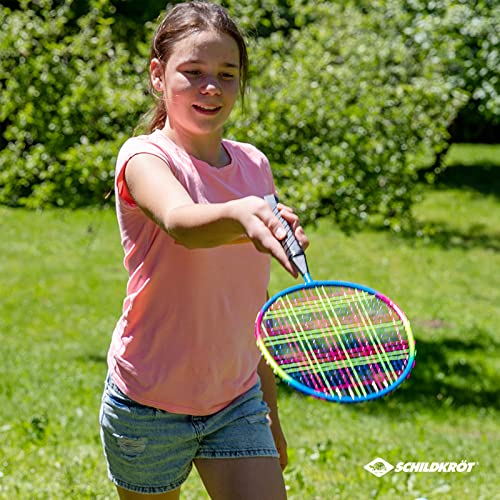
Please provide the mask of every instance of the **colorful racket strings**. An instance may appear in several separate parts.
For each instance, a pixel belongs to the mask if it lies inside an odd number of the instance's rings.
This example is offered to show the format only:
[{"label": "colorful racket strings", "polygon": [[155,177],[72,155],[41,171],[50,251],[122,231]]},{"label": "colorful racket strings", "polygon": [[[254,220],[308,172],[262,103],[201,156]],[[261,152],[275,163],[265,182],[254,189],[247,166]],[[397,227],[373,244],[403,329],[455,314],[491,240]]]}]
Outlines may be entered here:
[{"label": "colorful racket strings", "polygon": [[356,284],[340,282],[311,282],[291,288],[268,301],[257,317],[256,326],[257,341],[269,364],[280,377],[292,386],[310,395],[333,401],[358,402],[380,397],[394,389],[407,377],[414,363],[415,350],[410,325],[401,310],[386,297],[371,289]]}]

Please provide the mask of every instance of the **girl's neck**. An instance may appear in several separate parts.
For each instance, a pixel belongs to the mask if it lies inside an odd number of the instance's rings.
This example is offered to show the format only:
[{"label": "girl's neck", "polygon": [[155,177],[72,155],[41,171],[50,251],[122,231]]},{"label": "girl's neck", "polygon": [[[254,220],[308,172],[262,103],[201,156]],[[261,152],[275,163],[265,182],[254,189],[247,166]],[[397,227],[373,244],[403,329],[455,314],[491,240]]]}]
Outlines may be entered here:
[{"label": "girl's neck", "polygon": [[195,137],[183,134],[170,127],[168,121],[161,132],[180,147],[185,150],[188,154],[217,168],[225,166],[229,164],[231,160],[227,152],[222,144],[222,138],[220,135]]}]

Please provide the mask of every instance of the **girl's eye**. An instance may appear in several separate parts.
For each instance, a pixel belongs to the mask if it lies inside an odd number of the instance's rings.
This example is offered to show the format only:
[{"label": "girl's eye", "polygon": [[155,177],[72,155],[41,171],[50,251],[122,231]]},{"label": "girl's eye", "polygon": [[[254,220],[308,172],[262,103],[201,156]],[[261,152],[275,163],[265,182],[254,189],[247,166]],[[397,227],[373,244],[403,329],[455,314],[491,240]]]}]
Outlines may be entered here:
[{"label": "girl's eye", "polygon": [[[183,73],[189,77],[200,77],[202,74],[202,70],[194,69],[188,69],[183,71]],[[219,73],[218,77],[223,80],[231,80],[237,77],[234,73],[224,72],[220,72],[222,73]]]}]

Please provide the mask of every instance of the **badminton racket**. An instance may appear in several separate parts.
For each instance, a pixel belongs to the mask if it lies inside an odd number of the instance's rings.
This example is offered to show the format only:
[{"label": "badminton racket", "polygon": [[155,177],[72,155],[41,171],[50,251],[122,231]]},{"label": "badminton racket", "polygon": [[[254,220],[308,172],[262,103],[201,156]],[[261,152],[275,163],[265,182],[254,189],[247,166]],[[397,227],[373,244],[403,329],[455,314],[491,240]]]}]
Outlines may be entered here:
[{"label": "badminton racket", "polygon": [[359,284],[342,281],[314,281],[310,274],[306,257],[290,226],[279,213],[275,194],[264,197],[288,233],[282,244],[288,257],[304,279],[304,283],[285,289],[269,299],[258,314],[255,325],[257,343],[267,362],[278,376],[292,387],[306,394],[325,400],[343,403],[363,402],[384,396],[398,387],[409,375],[414,365],[415,353],[415,344],[409,321],[399,307],[387,297],[375,290]]}]

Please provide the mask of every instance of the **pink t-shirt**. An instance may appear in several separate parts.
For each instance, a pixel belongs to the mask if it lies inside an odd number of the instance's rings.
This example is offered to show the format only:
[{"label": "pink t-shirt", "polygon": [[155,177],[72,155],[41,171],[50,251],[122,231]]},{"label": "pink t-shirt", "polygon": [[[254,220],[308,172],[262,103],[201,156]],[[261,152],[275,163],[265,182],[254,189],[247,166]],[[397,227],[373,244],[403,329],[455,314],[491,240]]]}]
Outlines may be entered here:
[{"label": "pink t-shirt", "polygon": [[123,145],[118,155],[115,182],[117,215],[125,256],[124,261],[129,277],[122,315],[115,328],[108,356],[109,369],[114,381],[123,392],[140,403],[175,413],[206,415],[219,411],[256,383],[260,354],[254,340],[253,327],[256,315],[265,300],[270,270],[270,257],[257,251],[251,243],[236,244],[207,249],[188,249],[178,244],[134,204],[124,181],[125,166],[132,157],[140,153],[149,153],[166,161],[176,177],[188,191],[194,201],[201,204],[223,202],[251,195],[263,196],[275,191],[269,162],[261,152],[251,145],[224,140],[223,144],[231,159],[230,164],[221,168],[215,168],[189,155],[158,130],[151,134],[132,138]]}]

